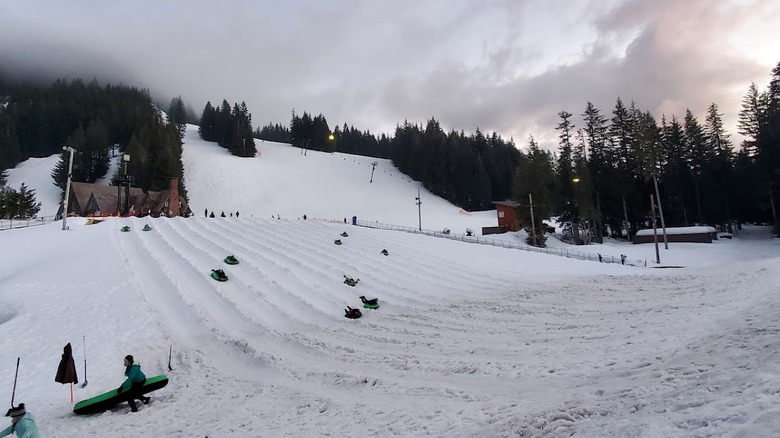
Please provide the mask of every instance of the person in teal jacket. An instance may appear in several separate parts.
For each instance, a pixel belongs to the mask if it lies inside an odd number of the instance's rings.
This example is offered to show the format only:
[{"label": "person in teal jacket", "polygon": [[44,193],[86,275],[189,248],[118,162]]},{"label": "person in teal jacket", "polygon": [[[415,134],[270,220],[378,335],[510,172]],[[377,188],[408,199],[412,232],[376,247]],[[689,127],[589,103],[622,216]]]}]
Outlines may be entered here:
[{"label": "person in teal jacket", "polygon": [[0,432],[0,437],[4,437],[13,434],[20,438],[39,438],[39,432],[36,424],[31,414],[27,413],[25,407],[24,403],[20,403],[17,407],[13,407],[9,409],[5,416],[10,416],[12,420],[12,425]]},{"label": "person in teal jacket", "polygon": [[124,359],[125,370],[124,375],[128,377],[117,390],[118,394],[125,394],[125,399],[127,400],[132,412],[137,412],[138,410],[135,400],[140,400],[145,404],[149,404],[150,398],[143,396],[143,387],[146,381],[146,377],[140,368],[140,364],[136,364],[132,355],[127,355]]}]

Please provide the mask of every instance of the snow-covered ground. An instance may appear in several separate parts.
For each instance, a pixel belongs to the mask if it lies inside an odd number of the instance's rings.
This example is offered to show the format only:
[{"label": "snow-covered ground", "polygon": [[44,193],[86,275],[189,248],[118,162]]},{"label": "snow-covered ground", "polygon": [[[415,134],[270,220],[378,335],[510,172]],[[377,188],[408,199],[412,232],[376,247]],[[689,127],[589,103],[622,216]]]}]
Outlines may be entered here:
[{"label": "snow-covered ground", "polygon": [[[398,174],[388,162],[381,161],[370,185],[370,159],[309,151],[306,157],[287,145],[259,143],[260,159],[240,159],[188,135],[185,146],[185,176],[196,217],[187,219],[111,219],[89,226],[84,219],[69,219],[70,231],[62,232],[59,223],[0,232],[0,378],[0,398],[10,402],[16,359],[21,358],[15,402],[25,402],[38,421],[43,437],[240,437],[389,436],[412,437],[704,436],[773,437],[780,428],[780,297],[779,246],[764,227],[747,227],[734,239],[708,244],[673,244],[661,253],[663,262],[688,266],[683,269],[656,269],[591,262],[330,222],[351,216],[415,227],[417,185]],[[147,375],[168,374],[171,384],[152,394],[153,402],[133,415],[125,404],[99,415],[73,416],[69,387],[53,382],[63,346],[72,343],[81,381],[86,356],[88,386],[75,388],[76,402],[116,387],[123,379],[122,357],[133,353]],[[495,211],[469,215],[423,191],[423,227],[458,230],[495,224]],[[655,259],[652,246],[610,242],[572,249]],[[379,298],[381,307],[354,321],[342,317],[345,306],[360,307],[359,295]],[[31,181],[52,170],[22,164],[13,177]],[[203,218],[203,208],[241,212],[240,218]],[[224,268],[230,281],[219,284],[207,275],[213,268]],[[228,267],[221,260],[233,253],[242,263]],[[361,279],[355,288],[343,284],[344,275]]]}]

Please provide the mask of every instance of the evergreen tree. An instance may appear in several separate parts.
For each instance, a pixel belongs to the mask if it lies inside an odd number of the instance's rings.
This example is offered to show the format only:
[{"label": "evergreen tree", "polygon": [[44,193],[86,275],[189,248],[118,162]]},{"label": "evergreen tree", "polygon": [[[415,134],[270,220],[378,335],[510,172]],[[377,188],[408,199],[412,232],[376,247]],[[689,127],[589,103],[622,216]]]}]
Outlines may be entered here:
[{"label": "evergreen tree", "polygon": [[[637,194],[633,172],[636,167],[631,153],[631,149],[634,142],[633,136],[635,131],[634,122],[634,115],[636,111],[625,107],[618,97],[608,131],[611,143],[615,146],[615,158],[616,168],[614,182],[617,188],[616,192],[620,201],[620,206],[615,206],[616,210],[622,207],[623,217],[622,221],[627,231],[627,237],[630,241],[632,234],[633,223],[629,213],[628,204],[631,198]],[[613,229],[623,229],[618,224],[613,224]],[[619,213],[613,216],[618,217]]]},{"label": "evergreen tree", "polygon": [[573,186],[574,202],[577,207],[582,222],[588,226],[589,234],[599,236],[601,235],[600,229],[596,228],[598,231],[594,232],[595,224],[598,214],[594,201],[593,184],[593,180],[588,163],[587,150],[587,143],[584,130],[579,129],[576,136],[577,141],[572,155],[573,163]]},{"label": "evergreen tree", "polygon": [[0,170],[8,169],[15,166],[18,162],[22,161],[23,156],[19,142],[15,134],[15,126],[7,113],[0,108]]},{"label": "evergreen tree", "polygon": [[206,141],[217,141],[216,127],[217,121],[217,114],[215,109],[209,101],[204,108],[199,123],[199,132],[202,139]]},{"label": "evergreen tree", "polygon": [[708,150],[713,151],[713,157],[704,170],[705,179],[708,183],[707,191],[709,195],[709,203],[711,207],[708,217],[712,218],[713,223],[725,223],[730,231],[732,219],[731,208],[734,189],[736,182],[734,177],[732,143],[723,125],[722,117],[716,104],[712,103],[708,109],[704,128],[706,145]]},{"label": "evergreen tree", "polygon": [[780,195],[780,62],[772,71],[772,75],[766,92],[762,95],[765,106],[765,111],[759,119],[759,134],[757,144],[758,152],[757,163],[760,172],[764,175],[769,196],[769,202],[776,236],[780,236],[780,212],[778,212],[778,206]]},{"label": "evergreen tree", "polygon": [[83,168],[84,181],[92,183],[105,176],[108,170],[110,164],[109,149],[109,143],[106,128],[102,120],[98,118],[89,122],[85,134],[84,150],[80,153],[84,159]]},{"label": "evergreen tree", "polygon": [[[519,210],[521,222],[527,224],[526,229],[529,233],[528,244],[543,246],[545,241],[542,225],[542,219],[552,216],[554,208],[554,194],[557,190],[556,184],[557,178],[555,173],[552,154],[539,148],[534,138],[530,136],[528,153],[520,156],[514,177],[513,190],[513,198],[524,207]],[[531,207],[533,211],[533,222],[531,218]],[[536,236],[531,232],[536,230]]]},{"label": "evergreen tree", "polygon": [[575,243],[580,243],[579,228],[580,213],[574,195],[574,174],[571,137],[574,126],[569,119],[573,115],[565,111],[557,113],[561,120],[556,128],[559,132],[559,144],[557,170],[559,187],[560,191],[558,195],[558,209],[561,221],[569,224],[571,228],[571,235]]},{"label": "evergreen tree", "polygon": [[614,174],[614,155],[611,149],[608,135],[607,120],[592,103],[588,102],[583,117],[585,123],[584,132],[586,145],[590,153],[588,168],[592,181],[592,187],[595,198],[596,211],[594,217],[594,237],[597,243],[603,243],[603,220],[604,214],[601,207],[601,199],[608,199],[605,195],[610,192],[609,188],[615,185],[609,180]]},{"label": "evergreen tree", "polygon": [[713,158],[713,153],[707,149],[706,139],[703,127],[693,115],[690,110],[686,110],[684,122],[684,131],[685,145],[687,156],[693,179],[694,197],[698,224],[704,224],[707,222],[702,213],[701,186],[702,182],[703,170]]},{"label": "evergreen tree", "polygon": [[685,137],[682,125],[677,118],[673,116],[671,122],[667,123],[663,118],[661,143],[663,158],[662,179],[667,190],[668,203],[669,207],[666,212],[670,222],[689,226],[687,199],[688,200],[687,190],[691,185],[691,176],[685,146]]},{"label": "evergreen tree", "polygon": [[180,95],[172,99],[169,106],[167,116],[168,114],[168,121],[176,126],[181,138],[184,136],[186,129],[186,125],[188,117],[187,111]]},{"label": "evergreen tree", "polygon": [[18,191],[8,187],[0,187],[0,218],[4,219],[31,218],[35,217],[40,210],[41,203],[36,202],[35,194],[35,190],[28,189],[23,182]]}]

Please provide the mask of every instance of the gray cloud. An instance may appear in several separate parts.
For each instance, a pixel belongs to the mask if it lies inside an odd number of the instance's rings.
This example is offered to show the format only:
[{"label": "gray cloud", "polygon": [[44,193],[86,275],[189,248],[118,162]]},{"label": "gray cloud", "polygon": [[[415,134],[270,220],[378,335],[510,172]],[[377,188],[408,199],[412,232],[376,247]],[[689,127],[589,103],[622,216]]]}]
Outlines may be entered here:
[{"label": "gray cloud", "polygon": [[421,122],[435,116],[448,129],[496,131],[524,146],[530,133],[552,146],[558,111],[567,110],[578,117],[589,100],[609,114],[618,96],[656,114],[682,114],[686,107],[700,115],[712,101],[718,103],[728,122],[735,122],[741,97],[751,81],[765,82],[774,63],[780,60],[780,48],[770,46],[773,26],[780,24],[780,4],[772,0],[658,0],[614,0],[595,2],[524,0],[354,0],[267,2],[232,1],[104,2],[81,0],[72,2],[7,0],[0,5],[0,69],[48,79],[65,76],[127,83],[146,88],[165,101],[179,94],[199,112],[207,100],[247,101],[255,123],[288,122],[291,109],[325,114],[332,125],[348,122],[362,129],[388,132],[405,119]]}]

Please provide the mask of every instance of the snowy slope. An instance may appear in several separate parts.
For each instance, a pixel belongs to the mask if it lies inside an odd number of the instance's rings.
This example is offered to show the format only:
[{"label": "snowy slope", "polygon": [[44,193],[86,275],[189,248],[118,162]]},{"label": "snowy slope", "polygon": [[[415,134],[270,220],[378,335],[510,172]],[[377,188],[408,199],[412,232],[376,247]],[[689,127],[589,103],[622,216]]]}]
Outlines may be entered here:
[{"label": "snowy slope", "polygon": [[[20,248],[12,262],[1,267],[0,374],[12,378],[16,356],[23,358],[16,398],[36,413],[46,436],[415,436],[516,436],[563,436],[576,431],[584,436],[709,436],[738,431],[759,431],[778,426],[772,415],[778,409],[777,342],[777,260],[656,276],[656,271],[587,262],[393,232],[304,220],[178,218],[174,219],[116,219],[63,232],[55,225],[0,232],[0,242]],[[52,382],[63,344],[72,341],[81,373],[81,336],[86,336],[90,368],[87,388],[75,390],[77,401],[119,385],[123,355],[134,354],[149,375],[167,373],[171,384],[154,394],[154,402],[134,415],[123,405],[99,416],[71,417],[67,388]],[[381,308],[355,321],[342,318],[345,305],[360,306],[359,295],[380,298]],[[213,281],[207,272],[222,266],[231,278],[226,284]],[[230,268],[220,260],[232,253],[243,263]],[[343,284],[343,275],[361,279],[355,289]],[[332,243],[342,231],[350,233],[339,247]],[[167,353],[173,346],[173,371],[167,371]],[[132,226],[129,234],[117,231],[123,223]],[[10,398],[9,387],[3,387],[0,396]],[[149,232],[139,231],[146,222],[154,228]]]},{"label": "snowy slope", "polygon": [[[433,230],[448,228],[459,234],[465,233],[467,227],[481,233],[482,226],[497,226],[496,210],[481,212],[467,212],[428,192],[418,183],[398,171],[389,160],[338,153],[326,153],[308,150],[305,156],[302,150],[286,144],[255,140],[260,157],[242,159],[232,156],[227,150],[198,138],[197,126],[189,125],[184,140],[183,160],[186,182],[192,210],[199,216],[203,217],[204,210],[229,213],[237,210],[241,215],[268,218],[279,215],[283,218],[300,218],[304,216],[333,220],[351,219],[354,215],[363,220],[418,228],[421,215],[423,228]],[[422,201],[420,216],[415,200],[420,188]],[[377,162],[372,183],[371,175],[373,162]]]},{"label": "snowy slope", "polygon": [[[406,209],[417,211],[401,180],[377,196],[361,196],[369,167],[328,154],[309,153],[305,158],[289,146],[260,144],[261,158],[242,160],[188,137],[185,147],[185,175],[195,207],[242,211],[239,218],[146,219],[110,219],[94,226],[79,218],[68,222],[72,230],[63,233],[58,223],[33,228],[0,231],[0,245],[6,255],[0,265],[0,378],[0,399],[10,400],[17,356],[21,363],[14,402],[24,402],[38,420],[43,437],[181,437],[446,436],[450,437],[581,436],[772,436],[780,427],[779,322],[780,244],[759,227],[747,227],[739,238],[714,244],[673,244],[662,256],[697,268],[659,270],[597,263],[328,222],[351,213],[405,223]],[[68,387],[53,382],[63,345],[72,343],[81,380],[85,356],[88,361],[88,386],[75,388],[76,402],[116,387],[122,380],[122,357],[132,353],[148,375],[168,374],[172,383],[153,394],[153,402],[133,415],[125,404],[99,415],[73,416]],[[443,201],[423,198],[429,219],[453,228],[463,215]],[[652,246],[612,243],[583,249],[641,257],[652,252]],[[345,306],[360,307],[359,295],[379,298],[381,307],[354,321],[342,317]],[[318,198],[340,198],[327,190],[313,192],[305,173],[332,181],[328,190],[352,190],[349,201],[318,202]],[[208,273],[222,267],[231,279],[225,283],[214,282]],[[226,266],[221,260],[230,253],[242,260],[238,266]],[[361,280],[354,289],[342,283],[345,275]],[[263,184],[281,184],[282,198]],[[44,180],[31,172],[22,177]]]}]

